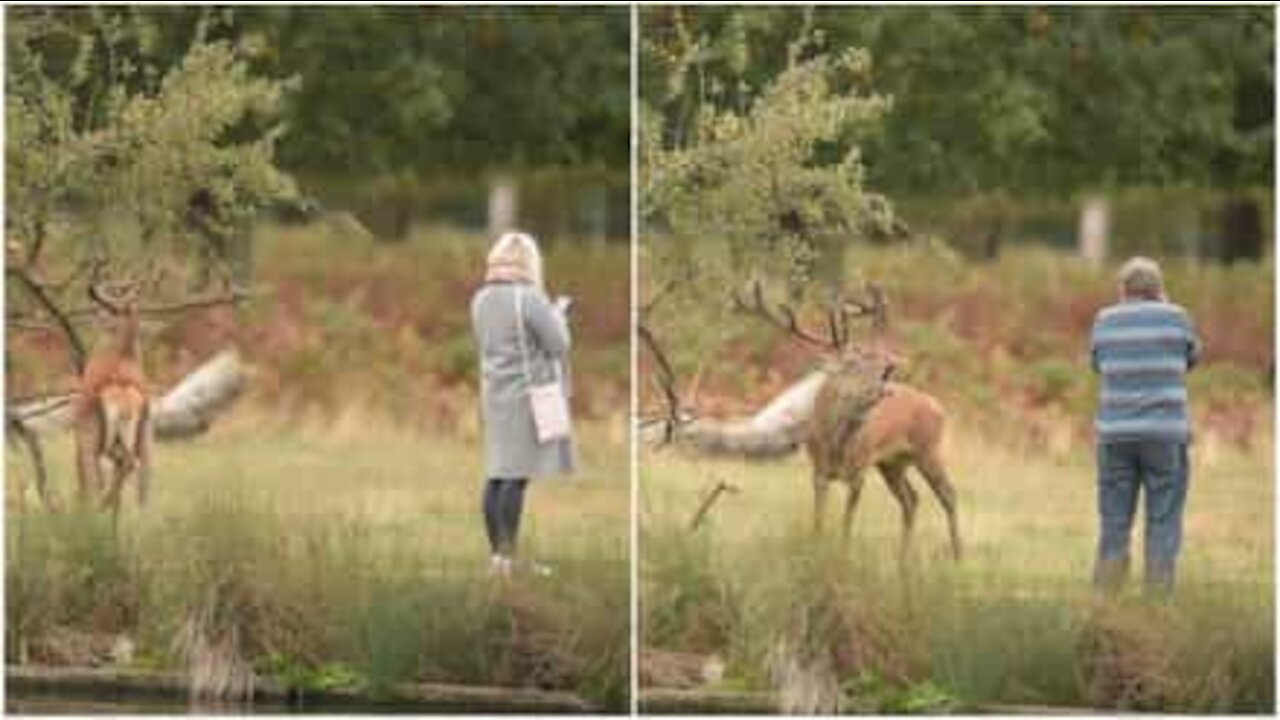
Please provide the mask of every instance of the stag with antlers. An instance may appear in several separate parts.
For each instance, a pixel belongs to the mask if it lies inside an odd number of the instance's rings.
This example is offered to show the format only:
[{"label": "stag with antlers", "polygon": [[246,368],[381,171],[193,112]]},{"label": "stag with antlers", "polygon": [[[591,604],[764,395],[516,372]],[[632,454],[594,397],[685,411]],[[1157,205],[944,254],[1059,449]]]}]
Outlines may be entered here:
[{"label": "stag with antlers", "polygon": [[[240,394],[247,376],[236,352],[225,350],[154,399],[143,366],[142,318],[236,303],[251,296],[250,291],[233,286],[226,275],[224,289],[203,297],[182,297],[161,303],[143,303],[143,297],[157,297],[169,271],[158,261],[146,262],[146,273],[115,267],[117,278],[107,279],[108,261],[102,257],[84,260],[64,281],[52,282],[31,262],[14,262],[11,256],[5,274],[35,302],[36,313],[8,311],[7,329],[60,332],[66,338],[75,375],[74,387],[64,392],[50,392],[6,401],[6,421],[11,439],[25,447],[31,456],[37,489],[45,507],[53,511],[57,506],[48,488],[41,436],[69,428],[74,433],[79,504],[100,506],[118,514],[124,484],[134,478],[140,507],[145,503],[149,484],[153,439],[181,440],[201,433]],[[95,318],[105,331],[91,352],[80,338],[76,320]],[[89,304],[69,307],[72,288],[80,288],[75,297],[88,297]]]},{"label": "stag with antlers", "polygon": [[[82,504],[95,493],[104,507],[118,513],[121,493],[126,480],[135,474],[139,508],[145,504],[150,477],[153,435],[147,382],[142,363],[138,286],[131,284],[112,293],[96,280],[89,285],[89,297],[106,312],[108,328],[103,341],[88,358],[77,389],[73,413],[79,496]],[[101,471],[103,461],[110,463],[112,474],[104,487]]]},{"label": "stag with antlers", "polygon": [[[787,391],[747,422],[732,426],[696,423],[688,409],[680,407],[671,367],[649,330],[642,328],[641,337],[658,362],[657,379],[669,408],[666,434],[683,439],[701,450],[759,458],[789,454],[803,444],[811,461],[814,496],[813,527],[821,532],[829,485],[841,481],[848,487],[843,519],[844,534],[849,535],[867,469],[876,468],[902,509],[902,554],[909,549],[919,497],[906,477],[912,466],[924,477],[946,513],[953,557],[961,558],[956,493],[940,455],[946,416],[940,403],[927,394],[890,378],[901,362],[884,344],[888,308],[882,289],[871,285],[865,300],[850,300],[836,293],[828,301],[825,328],[820,331],[804,328],[794,310],[785,303],[770,307],[758,282],[747,293],[734,293],[732,300],[736,311],[763,319],[799,342],[820,350],[825,358],[820,371]],[[874,335],[870,348],[853,344],[852,322],[860,318],[870,318]]]}]

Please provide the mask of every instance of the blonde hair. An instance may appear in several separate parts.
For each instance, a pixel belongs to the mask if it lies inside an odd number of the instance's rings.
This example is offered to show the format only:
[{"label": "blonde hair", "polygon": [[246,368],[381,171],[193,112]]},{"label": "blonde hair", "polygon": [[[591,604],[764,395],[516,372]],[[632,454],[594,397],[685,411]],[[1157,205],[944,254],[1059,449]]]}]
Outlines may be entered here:
[{"label": "blonde hair", "polygon": [[508,232],[499,237],[494,243],[487,256],[487,280],[503,279],[507,280],[516,279],[528,281],[539,288],[543,288],[543,265],[542,256],[536,240],[531,235],[520,232]]},{"label": "blonde hair", "polygon": [[1118,279],[1124,296],[1130,298],[1141,298],[1154,300],[1163,299],[1164,293],[1162,274],[1160,267],[1155,261],[1149,258],[1140,256],[1131,258],[1125,262],[1120,271]]}]

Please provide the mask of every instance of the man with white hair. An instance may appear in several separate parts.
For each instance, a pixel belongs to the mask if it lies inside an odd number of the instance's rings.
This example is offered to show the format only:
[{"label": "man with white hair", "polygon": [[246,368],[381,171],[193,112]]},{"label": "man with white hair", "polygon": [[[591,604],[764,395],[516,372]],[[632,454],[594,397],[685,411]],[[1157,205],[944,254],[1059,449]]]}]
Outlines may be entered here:
[{"label": "man with white hair", "polygon": [[1122,584],[1128,572],[1130,534],[1140,487],[1145,495],[1144,577],[1147,591],[1164,595],[1172,591],[1175,565],[1181,542],[1183,512],[1189,479],[1187,447],[1191,437],[1185,376],[1198,360],[1201,346],[1186,310],[1166,299],[1160,266],[1149,258],[1135,257],[1124,263],[1119,276],[1120,301],[1098,312],[1092,330],[1091,349],[1093,369],[1101,375],[1100,400],[1096,417],[1099,509],[1101,524],[1094,583],[1101,590],[1114,591]]}]

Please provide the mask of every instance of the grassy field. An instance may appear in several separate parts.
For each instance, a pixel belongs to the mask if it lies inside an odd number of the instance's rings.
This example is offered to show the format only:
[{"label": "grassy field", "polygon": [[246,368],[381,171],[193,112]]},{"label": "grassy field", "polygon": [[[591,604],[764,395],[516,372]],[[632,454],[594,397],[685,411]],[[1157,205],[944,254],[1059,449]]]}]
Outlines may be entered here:
[{"label": "grassy field", "polygon": [[[1267,711],[1273,705],[1273,465],[1270,444],[1252,453],[1226,452],[1210,464],[1198,461],[1193,476],[1177,597],[1169,607],[1148,607],[1133,592],[1114,605],[1099,605],[1088,586],[1096,534],[1093,469],[1086,452],[1059,463],[1008,450],[960,430],[946,449],[959,494],[966,558],[958,567],[950,562],[943,514],[919,477],[912,480],[923,496],[911,562],[903,569],[896,564],[900,511],[878,477],[870,478],[847,546],[833,530],[819,543],[810,538],[811,492],[804,458],[764,465],[694,459],[666,451],[643,458],[642,485],[642,609],[645,646],[721,657],[726,666],[724,687],[791,692],[818,679],[797,677],[779,664],[798,663],[811,676],[829,672],[847,710],[867,701],[884,710],[902,709],[914,701],[972,707],[995,703],[1214,711]],[[719,479],[734,483],[741,492],[721,498],[702,529],[691,533],[687,524],[703,494]],[[1135,532],[1135,571],[1140,571],[1141,527]]]},{"label": "grassy field", "polygon": [[[221,347],[237,346],[254,369],[249,392],[205,437],[158,447],[152,504],[139,514],[129,496],[117,535],[103,516],[43,513],[27,488],[27,513],[11,511],[31,474],[24,455],[7,451],[6,660],[16,662],[185,669],[206,686],[234,696],[253,671],[307,687],[368,686],[415,680],[565,689],[615,711],[627,708],[629,653],[628,291],[628,247],[563,240],[546,250],[550,289],[575,295],[574,400],[581,463],[573,480],[536,482],[529,492],[520,551],[553,567],[554,578],[519,576],[507,586],[491,581],[480,507],[482,475],[474,344],[468,318],[469,297],[482,278],[486,238],[450,230],[421,229],[403,243],[379,244],[328,225],[262,229],[254,242],[254,283],[269,294],[239,310],[217,309],[185,316],[146,333],[147,371],[163,389]],[[70,384],[56,338],[14,334],[9,391],[19,393]],[[48,446],[56,494],[67,501],[74,485],[69,438]]]},{"label": "grassy field", "polygon": [[[1197,433],[1177,596],[1169,605],[1149,606],[1134,587],[1115,602],[1101,603],[1089,587],[1097,528],[1091,422],[1098,385],[1086,362],[1091,317],[1115,296],[1113,272],[1052,251],[1011,248],[991,263],[967,263],[936,242],[917,242],[893,247],[852,249],[845,262],[851,289],[863,278],[881,281],[890,297],[890,345],[907,358],[907,381],[937,396],[949,410],[944,453],[957,491],[967,556],[958,567],[949,561],[944,515],[922,478],[911,476],[921,498],[913,556],[905,569],[896,563],[901,511],[878,476],[869,477],[849,544],[835,533],[844,487],[834,489],[828,538],[812,539],[810,470],[802,454],[770,465],[694,458],[672,449],[641,454],[641,635],[655,662],[687,653],[701,662],[720,688],[776,692],[789,709],[908,710],[1026,705],[1213,711],[1270,711],[1274,704],[1273,262],[1217,266],[1164,258],[1169,294],[1189,308],[1207,345],[1204,361],[1189,378]],[[671,295],[649,318],[687,389],[698,377],[697,410],[704,419],[748,415],[813,366],[814,354],[761,323],[732,313],[710,283],[689,296]],[[700,531],[687,529],[701,498],[720,480],[741,490],[721,497]],[[642,355],[641,404],[654,413],[662,406],[647,378],[649,357]],[[692,254],[697,262],[720,264],[722,247],[703,241]],[[662,285],[667,269],[650,262],[643,297]],[[1134,535],[1135,581],[1141,574],[1141,521]],[[660,669],[641,671],[650,678],[678,675]]]},{"label": "grassy field", "polygon": [[[123,663],[147,668],[241,662],[261,673],[289,676],[301,684],[367,684],[419,680],[569,688],[616,709],[626,704],[628,638],[628,476],[623,432],[600,425],[585,428],[582,474],[572,481],[537,484],[530,491],[522,550],[556,569],[554,578],[521,577],[502,587],[487,577],[487,549],[478,510],[481,485],[478,447],[443,441],[366,416],[329,425],[282,423],[245,413],[197,443],[160,447],[153,504],[141,515],[130,502],[115,535],[105,517],[11,513],[7,524],[8,658],[79,664],[100,661],[91,649],[96,638],[124,635],[136,646]],[[13,484],[27,469],[11,457],[5,469]],[[53,477],[71,479],[69,464],[58,463]],[[55,457],[70,458],[70,448],[56,447]],[[189,648],[192,632],[199,636],[201,650]]]}]

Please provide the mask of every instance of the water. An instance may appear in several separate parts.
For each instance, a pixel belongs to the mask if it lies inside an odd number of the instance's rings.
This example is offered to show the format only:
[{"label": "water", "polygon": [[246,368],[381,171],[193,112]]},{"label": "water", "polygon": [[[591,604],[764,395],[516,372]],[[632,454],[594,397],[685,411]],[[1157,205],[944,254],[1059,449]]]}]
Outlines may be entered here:
[{"label": "water", "polygon": [[299,709],[277,704],[230,705],[193,704],[168,698],[112,697],[83,697],[42,694],[17,694],[11,691],[6,694],[5,709],[6,714],[41,715],[89,715],[108,714],[112,715],[183,714],[237,714],[254,713],[277,714],[303,712]]},{"label": "water", "polygon": [[[196,714],[200,715],[291,714],[413,714],[450,712],[465,713],[469,708],[436,706],[429,707],[385,704],[308,704],[290,705],[279,703],[220,704],[204,702],[190,703],[172,698],[66,696],[51,694],[25,694],[8,691],[5,700],[5,715],[165,715]],[[494,712],[487,707],[484,712]]]}]

